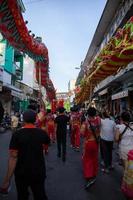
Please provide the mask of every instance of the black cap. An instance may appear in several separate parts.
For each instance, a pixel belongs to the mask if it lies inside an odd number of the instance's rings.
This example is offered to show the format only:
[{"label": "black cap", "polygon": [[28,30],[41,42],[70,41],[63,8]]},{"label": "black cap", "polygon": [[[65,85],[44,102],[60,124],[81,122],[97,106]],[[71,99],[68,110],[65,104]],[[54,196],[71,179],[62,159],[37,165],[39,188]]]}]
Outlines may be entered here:
[{"label": "black cap", "polygon": [[59,113],[64,113],[65,109],[64,107],[59,107],[58,110]]},{"label": "black cap", "polygon": [[90,117],[94,117],[96,114],[96,109],[93,107],[89,107],[87,111],[87,113]]},{"label": "black cap", "polygon": [[29,109],[25,111],[23,115],[23,118],[26,123],[34,123],[36,120],[36,112],[30,109]]}]

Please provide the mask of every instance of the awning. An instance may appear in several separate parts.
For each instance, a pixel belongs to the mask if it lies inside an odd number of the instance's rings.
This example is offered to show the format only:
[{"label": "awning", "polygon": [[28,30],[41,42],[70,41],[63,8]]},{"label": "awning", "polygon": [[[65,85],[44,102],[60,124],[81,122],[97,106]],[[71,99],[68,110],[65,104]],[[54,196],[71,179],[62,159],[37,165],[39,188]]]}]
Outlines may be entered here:
[{"label": "awning", "polygon": [[[95,90],[94,95],[94,96],[99,93],[111,86],[116,85],[114,84],[119,84],[121,82],[126,82],[130,80],[130,81],[133,80],[133,68],[132,66],[132,68],[127,69],[129,68],[124,69],[121,73],[120,71],[120,76],[119,73],[115,76],[111,78],[113,79],[106,83],[103,87],[98,88],[100,89]],[[130,91],[132,89],[128,87]],[[133,63],[132,65],[133,66]]]},{"label": "awning", "polygon": [[24,94],[17,91],[12,90],[11,93],[11,95],[20,99],[21,100],[25,99],[24,98]]},{"label": "awning", "polygon": [[10,90],[16,91],[17,92],[22,93],[23,91],[12,85],[5,83],[3,83],[3,87],[5,87],[9,89]]}]

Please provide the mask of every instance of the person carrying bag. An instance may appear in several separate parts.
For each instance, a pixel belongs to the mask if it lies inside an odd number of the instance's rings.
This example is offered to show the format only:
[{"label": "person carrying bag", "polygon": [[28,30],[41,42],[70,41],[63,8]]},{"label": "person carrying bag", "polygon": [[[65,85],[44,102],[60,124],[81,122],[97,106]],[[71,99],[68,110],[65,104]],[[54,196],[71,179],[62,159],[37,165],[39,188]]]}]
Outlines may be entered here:
[{"label": "person carrying bag", "polygon": [[88,119],[88,122],[90,126],[90,128],[94,137],[97,144],[99,144],[100,140],[99,142],[99,137],[96,133],[96,127],[92,125],[90,121]]},{"label": "person carrying bag", "polygon": [[88,117],[85,122],[83,122],[81,129],[81,134],[82,134],[84,138],[83,149],[83,154],[82,158],[83,164],[83,171],[86,182],[85,189],[88,189],[91,185],[95,183],[97,174],[98,172],[98,150],[99,148],[97,136],[98,136],[100,132],[99,127],[100,129],[100,119],[97,115],[96,117],[96,110],[94,107],[90,107],[87,112]]},{"label": "person carrying bag", "polygon": [[119,143],[119,147],[120,157],[122,159],[124,170],[124,174],[121,188],[122,188],[123,193],[124,193],[128,200],[132,200],[133,198],[133,123],[131,122],[130,121],[131,117],[129,113],[127,112],[123,112],[121,115],[122,124],[117,127],[116,132],[116,141],[120,142]]}]

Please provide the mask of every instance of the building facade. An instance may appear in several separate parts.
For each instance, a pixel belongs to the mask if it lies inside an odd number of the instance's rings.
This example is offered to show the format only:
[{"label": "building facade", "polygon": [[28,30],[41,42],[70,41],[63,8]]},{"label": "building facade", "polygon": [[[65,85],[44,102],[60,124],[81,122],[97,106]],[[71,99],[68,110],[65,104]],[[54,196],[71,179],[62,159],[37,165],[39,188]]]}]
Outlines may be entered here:
[{"label": "building facade", "polygon": [[[99,110],[105,109],[114,113],[112,114],[120,113],[124,110],[129,109],[133,109],[133,95],[132,91],[133,81],[132,75],[133,65],[132,61],[131,63],[122,67],[117,70],[115,74],[110,72],[102,82],[95,82],[93,83],[95,87],[91,87],[91,83],[87,86],[90,88],[88,94],[88,99],[85,101],[89,104],[91,104],[91,101],[95,101],[95,103]],[[82,68],[87,68],[87,71],[92,70],[95,62],[98,56],[106,45],[107,45],[110,40],[116,33],[118,29],[123,27],[126,23],[133,15],[133,0],[128,0],[124,1],[120,0],[114,1],[116,0],[108,0],[105,7],[97,27],[91,43],[89,47],[88,51],[84,60],[81,67],[81,72],[77,82],[81,84],[81,83],[85,76],[87,81],[87,76]]]},{"label": "building facade", "polygon": [[12,103],[13,105],[15,101],[16,103],[16,98],[20,98],[23,96],[21,95],[22,91],[20,89],[15,86],[16,81],[18,80],[22,80],[23,76],[23,54],[12,48],[2,36],[0,33],[0,58],[1,56],[0,63],[0,73],[1,71],[0,79],[1,83],[0,98],[2,103],[3,103],[5,111],[9,113],[10,113],[12,108]]},{"label": "building facade", "polygon": [[26,109],[29,103],[33,101],[37,103],[38,103],[38,97],[39,89],[37,86],[37,82],[35,85],[34,65],[34,61],[30,58],[22,53],[12,48],[2,36],[0,33],[0,100],[2,103],[4,107],[5,112],[11,113],[12,112],[18,112]]}]

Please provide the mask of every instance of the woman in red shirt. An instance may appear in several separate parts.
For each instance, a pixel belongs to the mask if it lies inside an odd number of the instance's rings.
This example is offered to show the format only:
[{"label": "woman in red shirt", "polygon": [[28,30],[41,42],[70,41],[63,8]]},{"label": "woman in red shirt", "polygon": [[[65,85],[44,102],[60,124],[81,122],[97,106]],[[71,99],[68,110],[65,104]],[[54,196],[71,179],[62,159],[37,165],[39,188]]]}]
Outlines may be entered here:
[{"label": "woman in red shirt", "polygon": [[46,122],[46,128],[48,135],[53,143],[55,142],[55,127],[54,120],[54,116],[51,111],[51,109],[47,109]]},{"label": "woman in red shirt", "polygon": [[87,112],[87,118],[85,122],[82,125],[81,131],[83,136],[84,136],[84,142],[83,155],[82,160],[83,158],[83,170],[84,176],[87,182],[86,186],[86,190],[88,188],[95,182],[97,173],[98,173],[98,146],[99,148],[98,141],[98,137],[100,133],[100,119],[97,115],[96,117],[96,110],[94,107],[90,107]]}]

